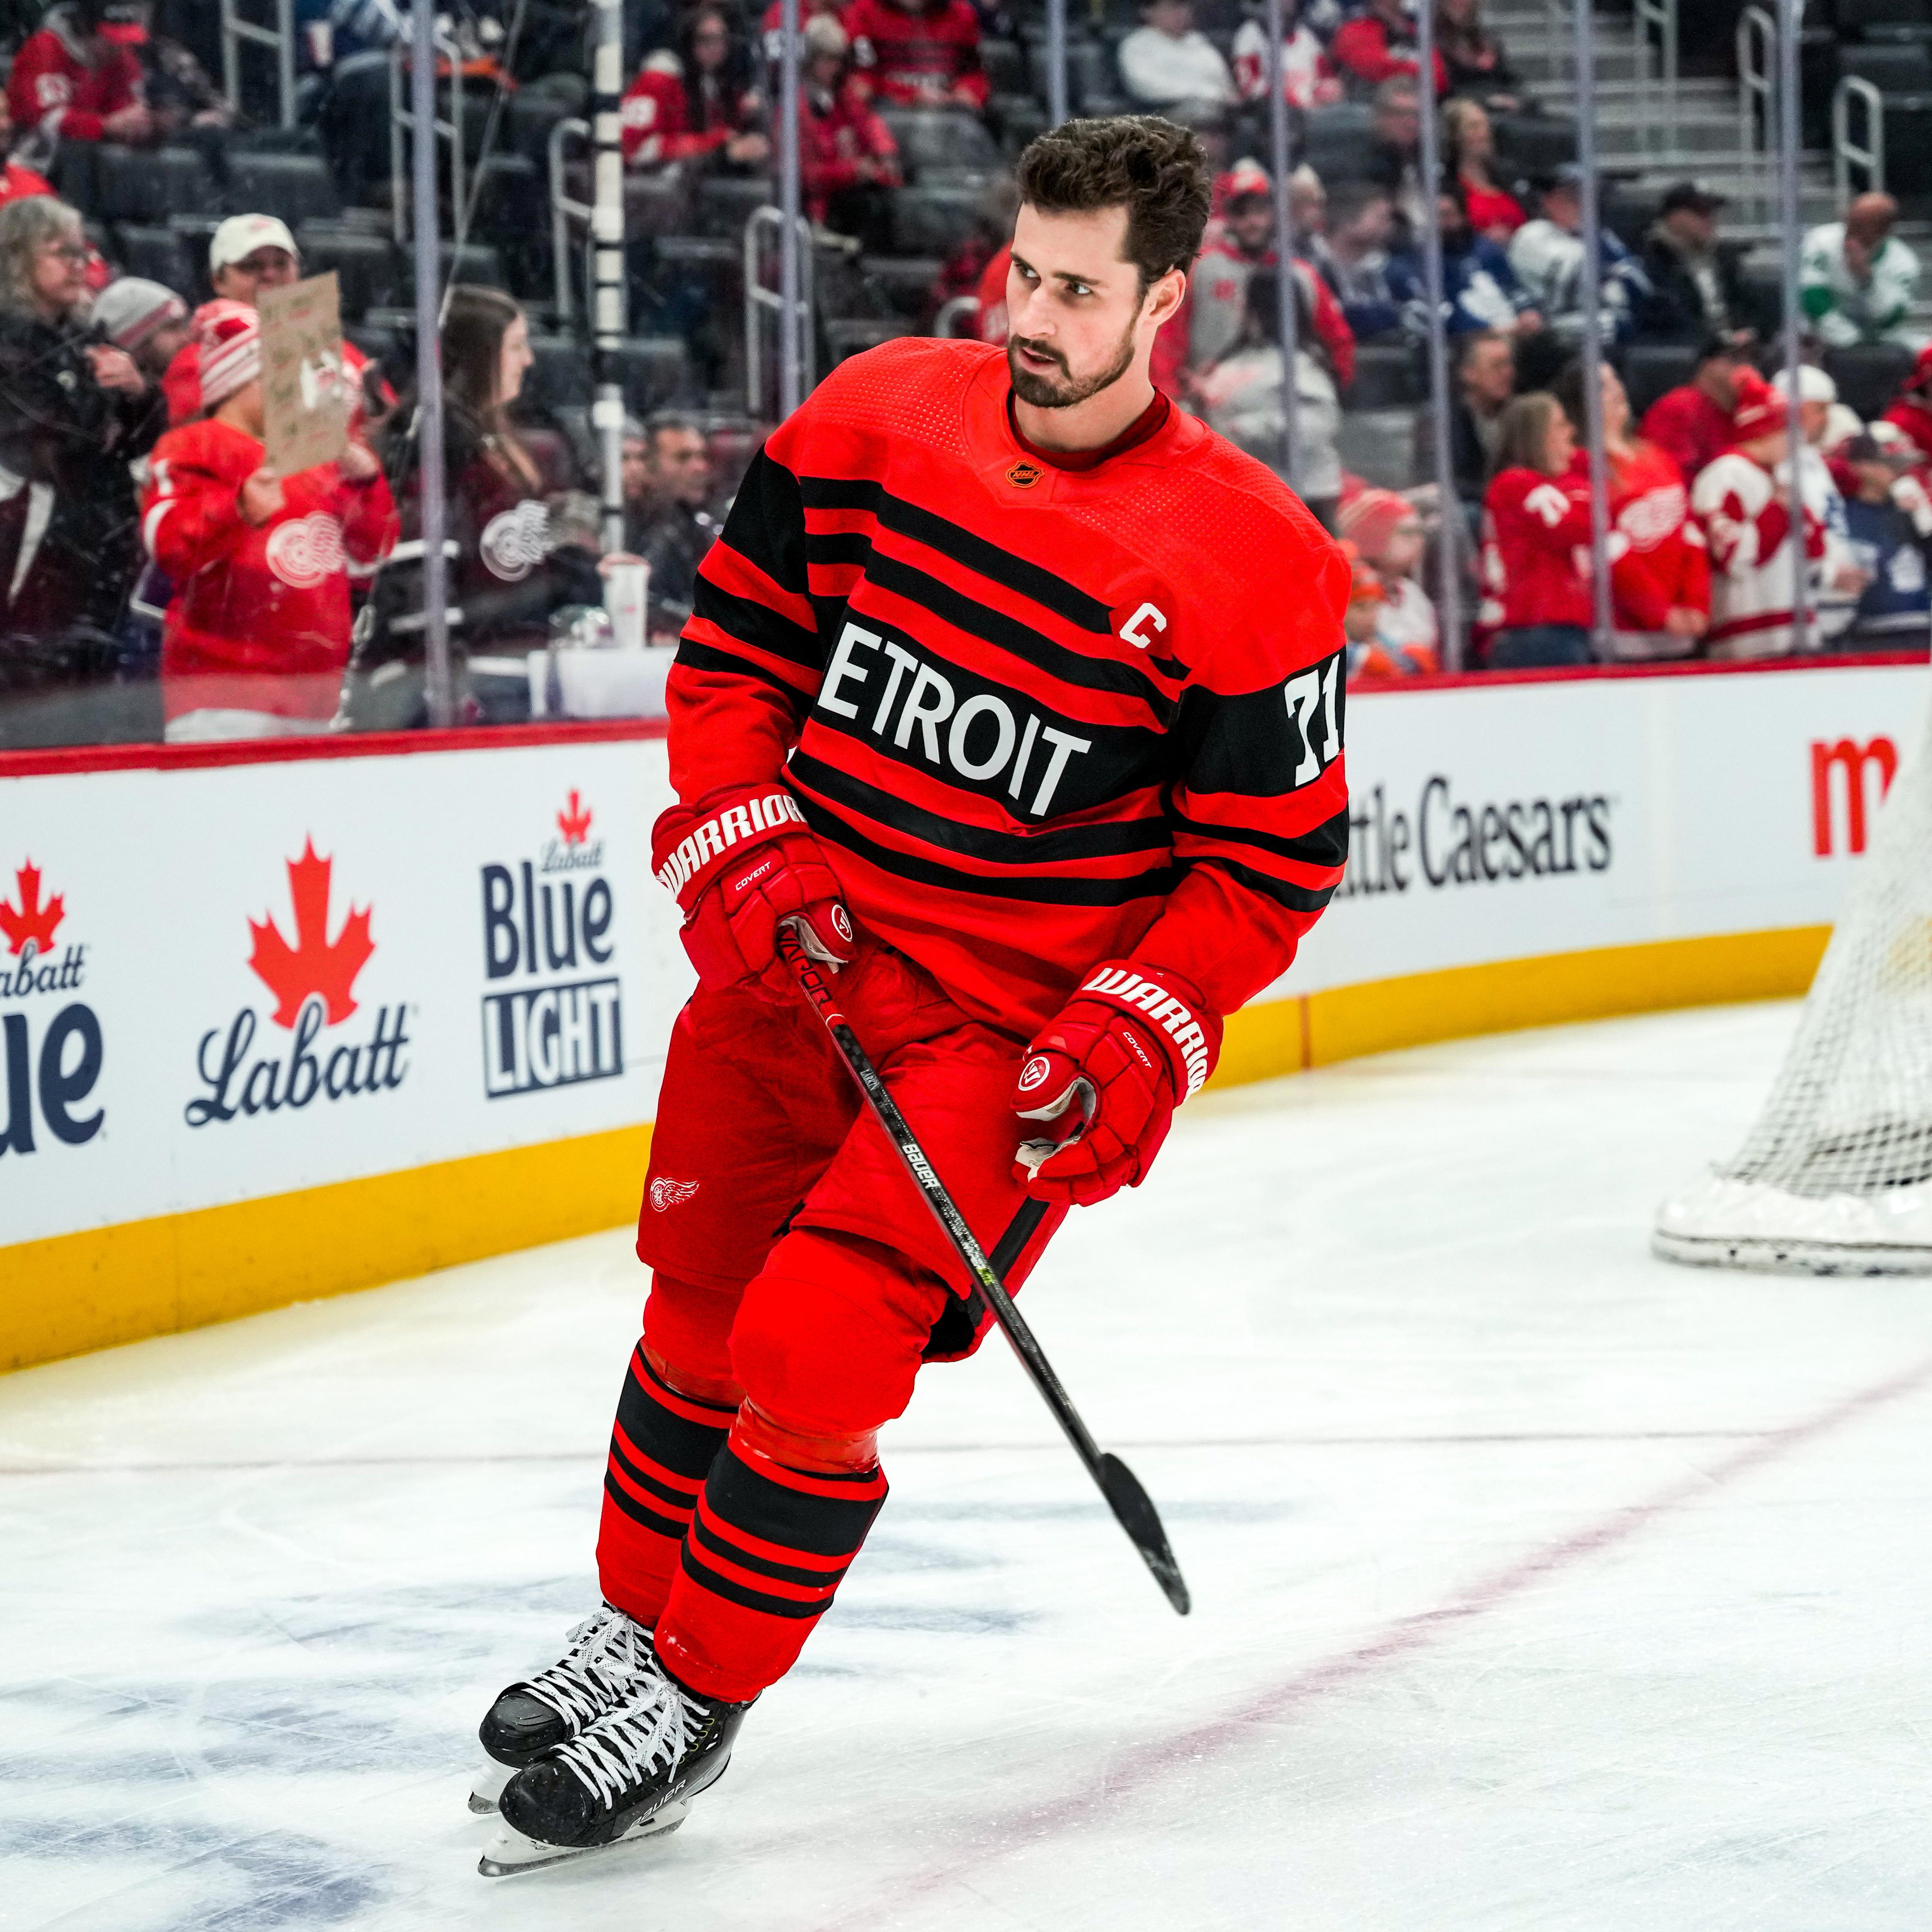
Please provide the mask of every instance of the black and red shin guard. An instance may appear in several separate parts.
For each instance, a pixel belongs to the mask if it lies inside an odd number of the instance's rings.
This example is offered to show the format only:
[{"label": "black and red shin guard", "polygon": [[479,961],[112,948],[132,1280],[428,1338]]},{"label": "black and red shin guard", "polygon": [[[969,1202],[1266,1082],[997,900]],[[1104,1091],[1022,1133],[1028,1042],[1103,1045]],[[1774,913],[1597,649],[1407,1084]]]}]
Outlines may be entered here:
[{"label": "black and red shin guard", "polygon": [[858,1470],[807,1472],[784,1466],[758,1446],[759,1438],[774,1432],[742,1415],[704,1484],[656,1637],[658,1655],[678,1680],[704,1695],[737,1702],[754,1697],[789,1670],[856,1556],[888,1490],[876,1459]]},{"label": "black and red shin guard", "polygon": [[678,1558],[700,1492],[726,1442],[736,1408],[691,1398],[671,1388],[654,1370],[640,1341],[631,1360],[611,1435],[597,1552],[602,1589],[605,1599],[649,1628],[658,1622],[677,1570]]}]

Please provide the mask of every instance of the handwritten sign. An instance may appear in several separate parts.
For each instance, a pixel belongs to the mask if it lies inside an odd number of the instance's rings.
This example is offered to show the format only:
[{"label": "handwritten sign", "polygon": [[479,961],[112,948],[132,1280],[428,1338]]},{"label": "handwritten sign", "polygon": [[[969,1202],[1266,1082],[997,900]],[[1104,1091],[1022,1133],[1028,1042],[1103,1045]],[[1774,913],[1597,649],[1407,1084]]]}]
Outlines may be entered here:
[{"label": "handwritten sign", "polygon": [[262,289],[259,297],[267,461],[283,477],[340,458],[347,445],[349,422],[355,406],[354,382],[344,362],[338,276],[333,271],[289,286]]}]

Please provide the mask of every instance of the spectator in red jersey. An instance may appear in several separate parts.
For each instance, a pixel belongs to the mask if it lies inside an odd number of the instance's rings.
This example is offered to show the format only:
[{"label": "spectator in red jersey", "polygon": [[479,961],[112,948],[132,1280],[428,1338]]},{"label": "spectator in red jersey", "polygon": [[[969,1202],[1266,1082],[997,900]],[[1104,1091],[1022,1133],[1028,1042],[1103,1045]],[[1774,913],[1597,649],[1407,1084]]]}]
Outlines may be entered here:
[{"label": "spectator in red jersey", "polygon": [[39,29],[29,36],[15,56],[6,88],[14,124],[22,130],[76,142],[112,141],[138,145],[154,138],[156,130],[142,93],[142,70],[136,54],[106,37],[101,29],[109,0],[64,0],[49,11]]},{"label": "spectator in red jersey", "polygon": [[1231,106],[1238,97],[1234,77],[1216,46],[1195,27],[1192,0],[1142,0],[1142,25],[1120,41],[1118,57],[1123,88],[1130,98],[1141,107],[1156,110],[1196,102],[1220,108]]},{"label": "spectator in red jersey", "polygon": [[1552,395],[1539,391],[1514,398],[1503,411],[1496,472],[1484,505],[1484,560],[1486,595],[1481,622],[1493,628],[1486,660],[1496,670],[1583,664],[1594,662],[1590,635],[1594,614],[1588,562],[1591,528],[1588,482],[1577,480],[1574,466],[1576,444],[1569,419]]},{"label": "spectator in red jersey", "polygon": [[1735,444],[1700,473],[1692,488],[1692,507],[1702,520],[1710,548],[1712,574],[1712,620],[1706,640],[1708,656],[1726,658],[1789,655],[1796,646],[1794,536],[1802,541],[1807,583],[1820,569],[1826,554],[1827,531],[1822,521],[1800,502],[1796,520],[1788,481],[1790,442],[1786,399],[1752,370],[1739,378],[1734,421]]},{"label": "spectator in red jersey", "polygon": [[888,101],[904,105],[964,106],[977,111],[986,106],[989,86],[980,58],[980,22],[970,0],[852,0],[845,17],[856,64],[868,89]]},{"label": "spectator in red jersey", "polygon": [[[1248,280],[1254,270],[1277,267],[1272,187],[1268,174],[1252,161],[1243,161],[1231,172],[1224,218],[1196,261],[1190,286],[1190,363],[1198,370],[1210,367],[1231,349],[1240,331]],[[1334,380],[1344,389],[1353,381],[1355,364],[1355,338],[1332,292],[1310,265],[1298,258],[1297,269],[1315,334],[1324,350]]]},{"label": "spectator in red jersey", "polygon": [[1394,491],[1372,488],[1361,490],[1343,503],[1338,520],[1341,536],[1356,547],[1363,565],[1373,576],[1378,592],[1372,637],[1360,640],[1368,646],[1359,658],[1352,651],[1348,675],[1351,682],[1432,673],[1438,669],[1438,626],[1433,604],[1415,577],[1424,554],[1426,539],[1421,514],[1414,504]]},{"label": "spectator in red jersey", "polygon": [[1480,236],[1504,247],[1528,218],[1521,203],[1502,187],[1497,177],[1494,132],[1489,114],[1478,102],[1460,98],[1449,101],[1443,109],[1444,166],[1463,187],[1471,227]]},{"label": "spectator in red jersey", "polygon": [[1518,106],[1519,79],[1508,63],[1502,42],[1483,25],[1480,0],[1436,0],[1435,34],[1438,54],[1446,76],[1448,92],[1485,101],[1493,110],[1507,112]]},{"label": "spectator in red jersey", "polygon": [[1919,351],[1912,370],[1902,386],[1898,396],[1885,412],[1882,420],[1898,429],[1917,452],[1918,472],[1924,481],[1927,477],[1927,465],[1932,463],[1932,344]]},{"label": "spectator in red jersey", "polygon": [[[1675,460],[1660,448],[1633,435],[1628,394],[1615,370],[1600,364],[1604,434],[1609,480],[1610,536],[1615,656],[1625,660],[1688,656],[1708,627],[1711,598],[1709,556],[1702,530],[1690,512],[1688,494]],[[1580,358],[1564,365],[1552,387],[1580,443],[1586,434],[1584,368]],[[1588,486],[1588,453],[1580,447],[1572,466],[1577,478]]]},{"label": "spectator in red jersey", "polygon": [[1734,337],[1712,336],[1701,347],[1691,382],[1659,396],[1642,418],[1642,433],[1645,440],[1661,448],[1676,462],[1686,486],[1692,485],[1705,468],[1731,445],[1739,375],[1749,367],[1743,350]]},{"label": "spectator in red jersey", "polygon": [[[1289,104],[1304,112],[1340,102],[1344,93],[1342,80],[1321,39],[1301,15],[1300,0],[1283,0],[1284,41],[1280,54],[1283,95]],[[1244,103],[1264,102],[1267,97],[1268,44],[1262,22],[1250,16],[1238,30],[1232,45],[1232,64],[1238,94]]]},{"label": "spectator in red jersey", "polygon": [[[300,278],[301,264],[297,244],[286,224],[274,216],[251,213],[229,217],[218,226],[209,244],[210,280],[218,302],[238,302],[253,309],[262,289],[288,286]],[[351,342],[342,346],[344,368],[358,398],[350,430],[357,437],[368,436],[395,401],[392,391],[367,356]],[[170,425],[178,425],[200,416],[205,406],[199,385],[200,343],[196,332],[190,332],[163,376]]]},{"label": "spectator in red jersey", "polygon": [[[0,165],[0,206],[24,196],[52,194],[52,188],[43,176],[8,157]],[[14,143],[14,131],[10,98],[4,92],[0,92],[0,155],[5,155]]]},{"label": "spectator in red jersey", "polygon": [[764,161],[770,145],[761,128],[764,106],[752,50],[735,32],[731,15],[721,5],[703,3],[685,17],[676,49],[662,49],[648,56],[620,103],[621,140],[627,166],[652,169],[682,160],[716,158],[742,166]]},{"label": "spectator in red jersey", "polygon": [[201,742],[320,733],[328,729],[338,706],[351,639],[347,560],[373,566],[395,540],[396,514],[378,461],[366,446],[352,440],[340,460],[282,478],[266,464],[259,316],[239,302],[206,304],[198,327],[203,419],[171,430],[154,448],[142,530],[150,554],[178,588],[166,611],[160,668],[166,736],[170,742]]},{"label": "spectator in red jersey", "polygon": [[800,108],[801,194],[807,216],[836,232],[856,237],[867,250],[886,253],[890,246],[890,190],[899,185],[902,178],[895,138],[848,72],[848,39],[837,18],[821,14],[806,27]]},{"label": "spectator in red jersey", "polygon": [[[1338,28],[1330,46],[1336,64],[1357,91],[1366,91],[1398,76],[1414,76],[1420,73],[1416,38],[1406,0],[1368,0],[1362,12]],[[1435,62],[1438,94],[1448,93],[1448,72],[1439,48]]]}]

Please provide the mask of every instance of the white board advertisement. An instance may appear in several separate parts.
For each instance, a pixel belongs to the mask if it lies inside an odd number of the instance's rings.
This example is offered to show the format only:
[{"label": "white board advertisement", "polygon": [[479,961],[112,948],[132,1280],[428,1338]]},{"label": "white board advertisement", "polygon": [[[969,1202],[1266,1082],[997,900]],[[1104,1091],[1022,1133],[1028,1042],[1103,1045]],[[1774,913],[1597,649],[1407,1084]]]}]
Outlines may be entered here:
[{"label": "white board advertisement", "polygon": [[[0,777],[0,1246],[641,1124],[652,1118],[670,1024],[692,985],[670,901],[649,872],[650,825],[670,799],[663,742],[631,737],[508,746],[478,734],[473,748],[152,765]],[[1888,775],[1918,749],[1928,688],[1921,667],[1819,667],[1794,670],[1520,682],[1352,695],[1347,717],[1354,848],[1346,884],[1276,995],[1490,961],[1831,920]]]}]

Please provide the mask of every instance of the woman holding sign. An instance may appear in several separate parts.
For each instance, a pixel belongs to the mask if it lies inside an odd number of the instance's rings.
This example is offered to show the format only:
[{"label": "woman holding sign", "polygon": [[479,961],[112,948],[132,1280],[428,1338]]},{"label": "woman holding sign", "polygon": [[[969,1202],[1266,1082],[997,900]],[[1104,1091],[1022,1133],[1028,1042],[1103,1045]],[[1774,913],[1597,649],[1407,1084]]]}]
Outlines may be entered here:
[{"label": "woman holding sign", "polygon": [[373,566],[394,543],[398,522],[378,461],[364,445],[351,440],[340,459],[281,477],[266,464],[260,322],[255,310],[238,302],[216,302],[197,312],[202,416],[166,434],[155,447],[141,524],[146,548],[176,586],[166,612],[162,653],[162,696],[170,742],[269,736],[326,730],[335,712],[350,640],[348,563]]}]

